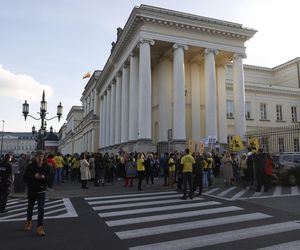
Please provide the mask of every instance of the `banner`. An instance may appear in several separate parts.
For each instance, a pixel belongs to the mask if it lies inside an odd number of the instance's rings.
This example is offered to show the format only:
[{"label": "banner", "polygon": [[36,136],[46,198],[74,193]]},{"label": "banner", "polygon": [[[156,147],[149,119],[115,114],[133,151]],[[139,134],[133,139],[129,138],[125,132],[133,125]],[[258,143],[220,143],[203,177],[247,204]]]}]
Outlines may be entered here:
[{"label": "banner", "polygon": [[259,148],[259,138],[249,138],[248,143],[248,147],[256,151],[257,152]]},{"label": "banner", "polygon": [[230,149],[235,152],[238,152],[244,150],[244,146],[240,136],[239,135],[235,135],[235,137],[234,135],[230,144]]}]

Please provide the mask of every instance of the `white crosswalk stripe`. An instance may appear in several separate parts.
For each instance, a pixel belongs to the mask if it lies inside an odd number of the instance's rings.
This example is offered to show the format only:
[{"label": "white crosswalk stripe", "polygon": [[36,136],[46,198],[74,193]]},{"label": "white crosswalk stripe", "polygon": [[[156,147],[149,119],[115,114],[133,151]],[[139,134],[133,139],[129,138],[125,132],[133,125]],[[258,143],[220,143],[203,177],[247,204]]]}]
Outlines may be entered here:
[{"label": "white crosswalk stripe", "polygon": [[[97,204],[109,204],[113,203],[128,202],[144,200],[152,200],[161,199],[165,199],[166,197],[167,196],[163,195],[161,196],[149,197],[145,197],[131,198],[119,200],[107,200],[101,201],[103,200],[97,201],[92,201],[88,203],[92,205]],[[168,197],[179,197],[183,195],[177,194],[171,194]]]},{"label": "white crosswalk stripe", "polygon": [[255,190],[251,190],[249,186],[247,187],[234,186],[228,187],[228,186],[212,188],[202,194],[212,197],[215,197],[226,200],[234,200],[241,199],[241,200],[258,198],[260,199],[273,197],[288,196],[293,196],[300,195],[300,186],[283,187],[280,185],[275,185],[277,186],[271,188],[268,192],[255,192]]},{"label": "white crosswalk stripe", "polygon": [[127,239],[147,236],[154,235],[158,235],[162,233],[167,233],[180,231],[194,229],[204,228],[208,227],[213,226],[223,225],[231,223],[242,222],[261,219],[264,218],[268,218],[272,216],[260,213],[254,213],[252,214],[246,214],[226,217],[195,221],[191,222],[173,224],[164,226],[160,226],[142,229],[138,229],[119,232],[116,233],[120,239]]},{"label": "white crosswalk stripe", "polygon": [[[65,199],[50,200],[52,201],[46,200],[45,203],[45,207],[44,218],[47,219],[63,218],[78,217],[77,213],[74,208],[70,200],[71,199],[63,198]],[[22,221],[26,220],[27,210],[27,199],[21,198],[23,199],[12,199],[8,200],[7,207],[8,212],[0,215],[0,222],[17,221]],[[33,220],[37,220],[37,202],[33,211]]]},{"label": "white crosswalk stripe", "polygon": [[154,208],[154,207],[139,209],[129,210],[125,210],[114,212],[99,213],[99,216],[102,217],[111,217],[123,215],[137,214],[153,212],[162,211],[169,211],[187,208],[197,208],[207,206],[216,205],[220,204],[219,202],[211,201],[210,202],[192,203],[186,202],[188,203],[180,205],[176,205],[157,207]]},{"label": "white crosswalk stripe", "polygon": [[258,237],[262,235],[267,235],[284,232],[295,230],[300,230],[300,224],[295,222],[286,222],[280,223],[267,225],[248,228],[236,230],[213,234],[196,237],[187,238],[178,240],[169,241],[141,246],[132,247],[129,249],[133,250],[137,249],[142,250],[159,250],[157,249],[165,250],[174,249],[178,250],[185,249],[192,249],[198,247],[205,247],[222,243],[226,243],[238,240],[253,238]]},{"label": "white crosswalk stripe", "polygon": [[217,208],[205,209],[187,212],[183,212],[166,214],[153,216],[149,216],[133,218],[129,219],[111,220],[106,221],[107,226],[116,226],[134,224],[148,222],[160,221],[172,219],[185,218],[195,216],[207,215],[212,214],[220,213],[238,211],[243,209],[235,206],[228,206],[226,207],[221,207]]},{"label": "white crosswalk stripe", "polygon": [[[226,205],[221,202],[217,202],[201,198],[190,200],[179,200],[174,198],[174,192],[159,192],[153,195],[145,192],[145,196],[130,194],[130,197],[121,195],[106,197],[95,197],[92,199],[85,199],[88,203],[114,232],[120,240],[125,240],[130,250],[185,249],[190,249],[213,246],[219,244],[221,250],[223,245],[231,243],[239,244],[238,241],[249,239],[254,245],[258,242],[251,240],[260,237],[272,236],[284,232],[300,230],[300,223],[297,221],[275,221],[275,218],[271,215],[256,211],[248,211],[242,207]],[[263,250],[274,249],[297,249],[292,247],[300,243],[297,241],[288,243],[276,241],[278,245],[270,246],[265,244]],[[234,197],[242,197],[241,189]],[[151,198],[151,201],[144,201],[144,197]],[[96,201],[104,201],[103,205]],[[162,201],[161,196],[166,196]]]},{"label": "white crosswalk stripe", "polygon": [[[109,205],[93,207],[94,210],[99,211],[99,210],[101,211],[110,209],[121,208],[137,207],[141,206],[154,205],[164,204],[173,203],[181,203],[186,202],[185,200],[175,199],[172,199],[168,200],[154,201],[146,202],[142,202],[126,204]],[[203,198],[198,198],[198,200],[203,200]]]},{"label": "white crosswalk stripe", "polygon": [[300,250],[300,240],[296,241],[294,241],[280,244],[274,245],[268,247],[257,249],[258,250]]}]

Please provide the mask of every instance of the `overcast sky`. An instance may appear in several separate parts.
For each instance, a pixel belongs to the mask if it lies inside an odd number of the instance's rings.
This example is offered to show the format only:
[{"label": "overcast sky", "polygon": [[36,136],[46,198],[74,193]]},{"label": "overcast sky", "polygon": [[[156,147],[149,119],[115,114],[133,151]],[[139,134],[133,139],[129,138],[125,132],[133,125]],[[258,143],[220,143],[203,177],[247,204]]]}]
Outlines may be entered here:
[{"label": "overcast sky", "polygon": [[[30,118],[25,122],[22,116],[22,104],[25,99],[30,103],[30,115],[38,116],[39,107],[43,89],[45,89],[49,112],[48,119],[56,114],[56,107],[60,101],[64,107],[64,116],[59,124],[56,119],[48,122],[48,127],[52,126],[56,132],[65,121],[66,116],[72,105],[81,105],[80,98],[87,80],[81,80],[85,72],[103,68],[110,54],[111,42],[116,40],[116,28],[124,26],[134,6],[145,4],[243,24],[247,27],[259,30],[247,44],[247,58],[244,63],[260,66],[273,67],[300,56],[299,10],[300,6],[300,0],[187,0],[146,0],[142,1],[118,0],[103,1],[93,0],[0,0],[0,31],[1,37],[0,52],[0,120],[5,120],[4,131],[30,132],[33,124],[38,129],[41,123]],[[2,129],[2,122],[0,122],[0,132]]]}]

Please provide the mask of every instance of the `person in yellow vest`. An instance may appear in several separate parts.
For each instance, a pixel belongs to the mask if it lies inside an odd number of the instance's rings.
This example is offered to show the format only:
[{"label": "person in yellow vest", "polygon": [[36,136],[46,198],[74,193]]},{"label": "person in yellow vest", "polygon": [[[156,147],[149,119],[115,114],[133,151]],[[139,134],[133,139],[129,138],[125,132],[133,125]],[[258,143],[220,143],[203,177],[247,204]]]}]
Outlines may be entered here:
[{"label": "person in yellow vest", "polygon": [[189,195],[190,199],[193,199],[193,192],[194,194],[193,187],[193,164],[195,164],[195,160],[191,154],[190,156],[190,151],[187,147],[185,150],[185,154],[181,159],[182,170],[183,184],[183,196],[180,198],[186,200],[187,198],[187,181],[189,184]]},{"label": "person in yellow vest", "polygon": [[175,162],[174,155],[175,154],[171,153],[168,161],[169,171],[169,185],[172,186],[174,185],[175,181]]},{"label": "person in yellow vest", "polygon": [[208,173],[207,178],[208,182],[208,186],[212,186],[212,175],[213,171],[212,171],[214,167],[214,161],[212,157],[212,155],[209,151],[207,154],[207,161]]},{"label": "person in yellow vest", "polygon": [[142,191],[141,184],[142,186],[142,182],[144,175],[145,169],[145,165],[144,160],[142,156],[142,153],[138,153],[137,158],[137,165],[138,181],[138,190],[141,191]]},{"label": "person in yellow vest", "polygon": [[59,184],[63,183],[62,182],[62,172],[64,165],[64,160],[61,154],[61,153],[58,152],[56,156],[54,157],[55,165],[55,169],[56,167],[55,172],[54,183]]},{"label": "person in yellow vest", "polygon": [[71,179],[72,181],[76,180],[80,181],[80,164],[79,155],[75,154],[72,160],[71,161]]}]

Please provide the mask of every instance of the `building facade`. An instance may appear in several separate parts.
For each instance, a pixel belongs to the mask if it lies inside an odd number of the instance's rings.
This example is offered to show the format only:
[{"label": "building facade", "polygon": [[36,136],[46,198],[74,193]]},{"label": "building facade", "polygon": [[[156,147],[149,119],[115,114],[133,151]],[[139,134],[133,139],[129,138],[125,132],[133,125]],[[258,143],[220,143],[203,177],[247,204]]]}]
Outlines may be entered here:
[{"label": "building facade", "polygon": [[10,153],[16,155],[25,154],[29,154],[34,151],[35,151],[36,147],[36,142],[34,137],[32,133],[20,132],[4,132],[3,135],[3,139],[1,133],[1,140],[2,154]]},{"label": "building facade", "polygon": [[[134,8],[123,29],[118,28],[118,37],[112,48],[111,54],[102,71],[95,71],[84,91],[81,99],[83,106],[82,122],[77,125],[69,136],[74,142],[74,151],[117,151],[121,148],[130,151],[155,151],[158,143],[167,143],[171,138],[172,150],[182,150],[186,145],[187,140],[199,141],[204,138],[215,138],[220,144],[227,144],[232,135],[239,135],[245,140],[248,132],[262,128],[287,126],[299,123],[300,97],[299,57],[274,68],[268,68],[242,64],[246,54],[245,42],[257,32],[252,29],[245,28],[240,24],[144,5]],[[99,73],[95,80],[95,72]]]},{"label": "building facade", "polygon": [[246,124],[244,115],[245,91],[243,65],[242,60],[245,56],[245,48],[244,43],[255,34],[256,30],[245,28],[239,24],[143,5],[133,10],[117,41],[97,83],[100,100],[100,148],[104,150],[119,147],[132,151],[155,151],[156,143],[168,141],[168,130],[172,130],[172,145],[174,149],[183,150],[188,139],[197,141],[207,137],[214,137],[221,143],[227,143],[226,108],[226,64],[232,64],[233,97],[235,105],[234,133],[245,136]]},{"label": "building facade", "polygon": [[98,152],[99,146],[99,101],[96,86],[97,81],[102,71],[95,71],[92,75],[85,87],[81,98],[82,106],[73,106],[69,112],[66,119],[67,123],[63,125],[59,132],[60,136],[59,151],[64,154],[71,154],[85,152]]}]

